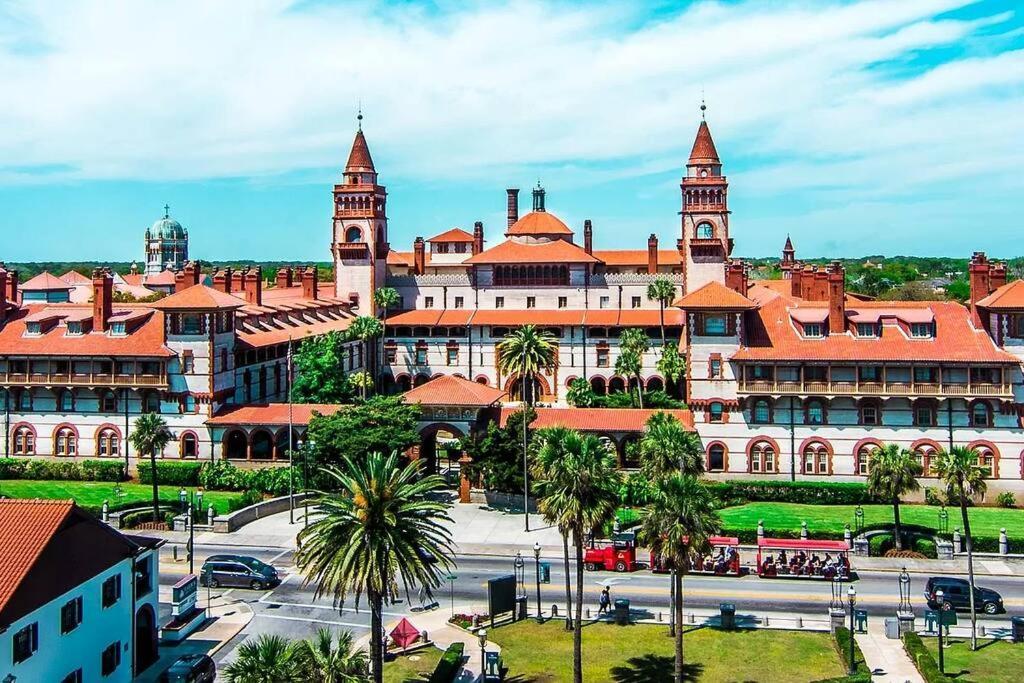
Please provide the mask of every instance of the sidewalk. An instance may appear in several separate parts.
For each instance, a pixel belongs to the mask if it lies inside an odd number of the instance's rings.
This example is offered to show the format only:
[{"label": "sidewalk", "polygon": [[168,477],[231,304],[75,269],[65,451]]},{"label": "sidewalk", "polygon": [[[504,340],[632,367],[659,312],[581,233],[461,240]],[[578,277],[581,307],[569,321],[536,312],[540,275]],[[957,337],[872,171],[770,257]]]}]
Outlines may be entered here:
[{"label": "sidewalk", "polygon": [[870,619],[865,633],[856,633],[855,638],[861,650],[868,668],[872,670],[872,680],[896,683],[924,683],[923,679],[904,649],[901,640],[888,639],[885,634],[884,619]]}]

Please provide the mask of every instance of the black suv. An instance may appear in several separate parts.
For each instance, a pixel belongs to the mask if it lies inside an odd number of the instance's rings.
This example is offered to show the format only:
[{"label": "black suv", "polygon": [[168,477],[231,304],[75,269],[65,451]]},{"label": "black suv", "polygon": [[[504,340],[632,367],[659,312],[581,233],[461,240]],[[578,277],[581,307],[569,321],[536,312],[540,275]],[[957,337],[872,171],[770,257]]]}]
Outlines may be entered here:
[{"label": "black suv", "polygon": [[165,683],[213,683],[216,678],[216,669],[214,661],[207,654],[187,654],[178,658],[165,673],[161,679]]},{"label": "black suv", "polygon": [[259,590],[278,585],[281,581],[275,568],[253,557],[238,555],[214,555],[207,558],[201,569],[200,578],[201,585],[216,588],[220,586],[235,587],[243,587]]},{"label": "black suv", "polygon": [[[963,579],[950,577],[932,577],[926,582],[925,595],[928,607],[932,609],[955,610],[970,610],[970,586],[968,581]],[[977,611],[982,611],[987,614],[997,614],[1004,611],[1003,600],[1000,594],[992,589],[975,586],[975,607]],[[941,605],[938,600],[937,593],[940,589],[943,593]]]}]

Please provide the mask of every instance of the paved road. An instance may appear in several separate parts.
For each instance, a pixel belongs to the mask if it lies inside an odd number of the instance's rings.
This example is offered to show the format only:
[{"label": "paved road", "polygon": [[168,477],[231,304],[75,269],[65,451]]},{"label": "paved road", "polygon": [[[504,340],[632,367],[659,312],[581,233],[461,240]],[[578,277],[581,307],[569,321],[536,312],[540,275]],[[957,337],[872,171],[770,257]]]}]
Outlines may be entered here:
[{"label": "paved road", "polygon": [[[258,633],[277,633],[291,637],[307,637],[322,625],[349,629],[360,635],[368,631],[369,615],[365,609],[357,611],[351,602],[339,611],[328,597],[316,598],[314,588],[303,584],[293,565],[291,552],[277,548],[245,548],[206,545],[197,547],[196,568],[211,554],[243,552],[273,564],[285,572],[285,580],[275,589],[261,592],[235,588],[221,591],[225,596],[248,603],[256,615],[237,640]],[[684,609],[716,609],[721,602],[734,602],[740,615],[745,611],[813,614],[825,618],[831,590],[830,583],[802,580],[693,576],[685,578]],[[605,581],[612,584],[612,597],[630,599],[634,610],[646,610],[652,618],[660,611],[667,620],[669,605],[669,582],[666,576],[644,571],[627,574],[584,572],[585,605],[596,612],[598,597]],[[513,571],[512,560],[489,556],[459,556],[453,572],[459,578],[434,593],[440,609],[461,611],[486,612],[486,580]],[[855,583],[858,605],[875,617],[891,616],[899,599],[897,576],[890,572],[860,572]],[[1024,576],[987,576],[978,583],[1001,592],[1010,613],[1024,613]],[[542,561],[551,563],[551,583],[541,585],[541,601],[546,613],[554,602],[564,610],[564,572],[560,557],[542,557]],[[170,562],[170,552],[164,551],[160,584],[171,585],[187,572],[187,564]],[[911,575],[911,601],[919,615],[924,610],[923,591],[927,574]],[[385,611],[386,622],[419,610],[416,594]],[[525,586],[531,615],[536,609],[535,567],[532,556],[526,563]],[[234,644],[222,650],[222,657],[231,651]]]}]

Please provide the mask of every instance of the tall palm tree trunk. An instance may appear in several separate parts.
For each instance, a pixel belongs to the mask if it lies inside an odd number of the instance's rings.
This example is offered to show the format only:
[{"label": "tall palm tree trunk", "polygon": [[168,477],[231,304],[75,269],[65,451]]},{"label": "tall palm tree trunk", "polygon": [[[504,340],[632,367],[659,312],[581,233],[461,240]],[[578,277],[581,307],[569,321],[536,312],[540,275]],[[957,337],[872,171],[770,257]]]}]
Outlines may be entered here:
[{"label": "tall palm tree trunk", "polygon": [[573,626],[573,683],[582,683],[582,611],[584,570],[583,566],[582,531],[577,528],[574,532],[574,539],[576,558],[576,602],[575,606],[576,614]]},{"label": "tall palm tree trunk", "polygon": [[683,580],[681,571],[676,571],[674,575],[676,628],[675,635],[674,674],[674,679],[675,683],[683,683],[684,679],[683,672],[683,657],[682,590]]},{"label": "tall palm tree trunk", "polygon": [[158,476],[156,463],[155,450],[151,448],[150,456],[151,476],[153,507],[153,522],[158,522],[159,512]]},{"label": "tall palm tree trunk", "polygon": [[970,592],[970,596],[969,604],[971,623],[971,647],[972,651],[977,650],[977,630],[976,625],[977,617],[975,601],[975,581],[973,563],[973,556],[972,537],[968,513],[966,496],[963,495],[964,488],[961,481],[958,493],[960,500],[961,513],[966,539],[966,543],[968,566],[968,576]]},{"label": "tall palm tree trunk", "polygon": [[659,299],[660,313],[660,328],[663,350],[667,345],[665,324],[664,319],[665,303],[664,299]]},{"label": "tall palm tree trunk", "polygon": [[377,591],[370,591],[368,595],[371,608],[371,654],[370,652],[372,680],[376,683],[383,683],[383,651],[382,632],[383,628],[382,619],[382,597]]},{"label": "tall palm tree trunk", "polygon": [[527,382],[528,378],[527,373],[521,371],[520,376],[522,391],[522,450],[524,482],[524,528],[526,532],[530,532],[529,519],[529,479],[527,449]]},{"label": "tall palm tree trunk", "polygon": [[676,616],[676,585],[675,581],[676,573],[674,566],[670,570],[670,607],[669,630],[669,634],[671,637],[675,637],[677,627]]},{"label": "tall palm tree trunk", "polygon": [[894,516],[894,540],[895,548],[898,552],[903,549],[900,513],[900,505],[899,496],[893,498]]},{"label": "tall palm tree trunk", "polygon": [[569,539],[568,532],[562,532],[563,548],[563,555],[565,570],[564,583],[565,581],[566,605],[566,609],[565,630],[571,630],[573,625],[572,610],[572,598],[569,550]]},{"label": "tall palm tree trunk", "polygon": [[642,395],[643,391],[643,387],[641,377],[639,373],[636,375],[637,383],[637,389],[639,408],[643,410],[643,397]]}]

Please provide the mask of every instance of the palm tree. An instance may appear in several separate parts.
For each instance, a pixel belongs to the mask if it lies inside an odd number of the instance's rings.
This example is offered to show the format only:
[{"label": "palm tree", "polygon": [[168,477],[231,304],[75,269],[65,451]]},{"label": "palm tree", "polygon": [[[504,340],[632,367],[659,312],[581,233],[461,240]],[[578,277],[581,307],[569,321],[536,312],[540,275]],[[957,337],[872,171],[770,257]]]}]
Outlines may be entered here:
[{"label": "palm tree", "polygon": [[305,680],[315,683],[362,683],[366,680],[367,662],[366,653],[353,647],[354,641],[350,631],[338,631],[336,639],[329,628],[319,628],[314,637],[300,642],[298,646]]},{"label": "palm tree", "polygon": [[[381,336],[383,331],[383,326],[380,320],[372,316],[358,316],[351,324],[348,329],[349,334],[353,337],[360,340],[363,344],[364,367],[370,366],[370,341]],[[361,394],[364,401],[367,397],[367,387],[364,382],[361,387]]]},{"label": "palm tree", "polygon": [[615,364],[616,372],[622,375],[636,377],[639,407],[643,408],[641,371],[643,363],[643,354],[649,350],[650,344],[648,337],[642,330],[635,328],[630,328],[623,331],[620,336],[620,354]]},{"label": "palm tree", "polygon": [[984,480],[985,470],[979,466],[979,453],[974,449],[969,447],[955,446],[948,452],[937,453],[938,460],[934,468],[938,477],[946,487],[948,500],[957,502],[960,507],[966,543],[968,566],[968,576],[970,587],[971,645],[972,650],[977,650],[977,642],[975,600],[975,584],[973,562],[972,537],[968,512],[968,502],[972,499],[984,496],[988,486]]},{"label": "palm tree", "polygon": [[894,513],[894,541],[896,550],[902,550],[902,537],[900,515],[900,502],[903,495],[919,490],[920,486],[916,478],[922,474],[922,467],[917,461],[914,453],[895,444],[889,444],[872,452],[870,457],[867,484],[870,493],[879,498],[891,501]]},{"label": "palm tree", "polygon": [[699,476],[704,470],[703,448],[696,432],[686,429],[678,419],[670,413],[657,412],[647,420],[646,429],[639,443],[641,467],[642,472],[652,483],[677,473]]},{"label": "palm tree", "polygon": [[571,629],[573,621],[571,616],[572,600],[569,546],[569,538],[571,531],[565,518],[566,508],[564,494],[564,486],[571,474],[567,469],[564,454],[565,442],[572,430],[561,426],[537,430],[533,444],[537,447],[534,459],[534,476],[539,497],[539,509],[546,522],[557,526],[561,534],[563,543],[563,557],[565,576],[566,610],[565,629]]},{"label": "palm tree", "polygon": [[[651,548],[652,552],[669,561],[675,570],[672,578],[674,590],[673,612],[675,624],[682,625],[682,602],[683,576],[688,569],[690,557],[706,554],[710,551],[710,538],[720,526],[720,521],[716,512],[714,498],[708,489],[697,477],[686,474],[674,474],[657,482],[656,500],[647,509],[643,517],[638,540]],[[680,626],[674,630],[675,644],[674,680],[679,683],[683,682],[683,630]]]},{"label": "palm tree", "polygon": [[137,418],[132,432],[129,438],[132,446],[137,453],[144,456],[148,455],[150,459],[153,509],[153,522],[157,521],[159,514],[159,504],[158,475],[156,463],[156,453],[161,453],[173,437],[167,426],[166,421],[159,415],[155,413],[145,413]]},{"label": "palm tree", "polygon": [[575,617],[573,625],[573,662],[575,683],[582,683],[582,611],[583,589],[583,546],[586,535],[597,532],[613,519],[619,502],[619,489],[621,477],[615,466],[615,459],[605,444],[592,434],[583,435],[570,430],[562,441],[562,456],[564,476],[552,481],[555,491],[550,495],[559,499],[550,503],[561,510],[561,517],[572,535],[576,558],[576,584]]},{"label": "palm tree", "polygon": [[660,310],[660,325],[662,346],[666,347],[667,343],[664,317],[665,307],[671,303],[676,294],[675,286],[671,281],[666,278],[658,278],[648,284],[647,291],[647,299],[658,301]]},{"label": "palm tree", "polygon": [[375,302],[382,312],[381,329],[381,338],[386,340],[386,329],[388,312],[399,304],[401,298],[397,290],[391,287],[384,286],[377,289],[374,296]]},{"label": "palm tree", "polygon": [[[657,362],[656,367],[666,380],[666,386],[670,383],[678,387],[678,383],[684,378],[686,369],[686,359],[675,346],[669,347],[667,346],[663,348],[661,356]],[[676,395],[682,395],[682,391],[678,391]]]},{"label": "palm tree", "polygon": [[273,634],[263,634],[254,640],[247,640],[239,646],[237,658],[223,670],[227,683],[297,683],[308,680],[300,668],[299,648],[294,643],[279,635]]},{"label": "palm tree", "polygon": [[[550,370],[557,363],[555,338],[548,332],[528,323],[512,331],[497,345],[497,364],[499,371],[507,376],[517,376],[521,385],[522,400],[525,407],[533,404],[536,378],[541,372]],[[523,419],[522,442],[524,485],[524,510],[525,530],[529,532],[529,486],[527,450],[527,420]]]},{"label": "palm tree", "polygon": [[357,609],[365,593],[371,609],[371,660],[373,681],[381,683],[383,674],[383,607],[398,600],[400,578],[407,600],[411,590],[420,586],[436,588],[451,565],[453,551],[450,531],[444,524],[450,521],[447,511],[449,503],[431,499],[431,495],[445,487],[445,481],[438,475],[420,476],[420,460],[400,468],[397,452],[386,457],[379,453],[343,455],[342,466],[323,469],[337,493],[321,494],[316,507],[320,517],[299,533],[295,560],[307,583],[316,582],[316,596],[331,595],[337,607],[354,593]]}]

